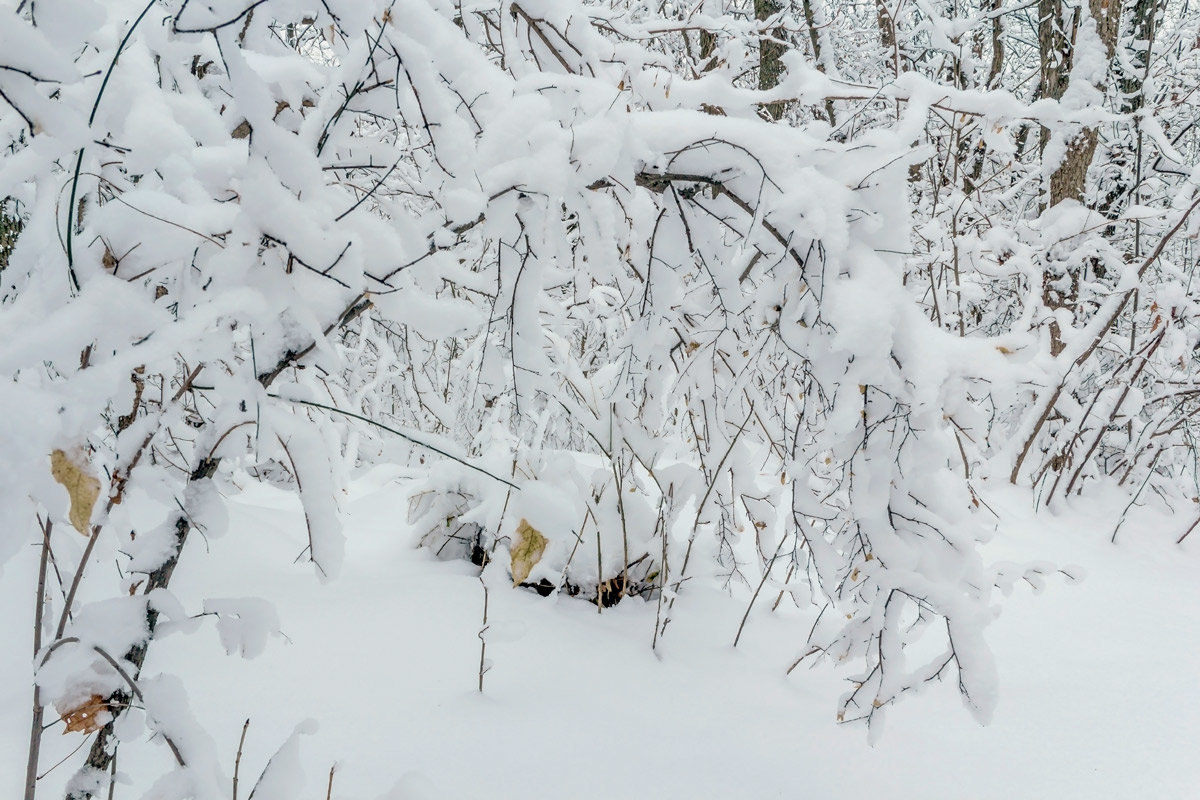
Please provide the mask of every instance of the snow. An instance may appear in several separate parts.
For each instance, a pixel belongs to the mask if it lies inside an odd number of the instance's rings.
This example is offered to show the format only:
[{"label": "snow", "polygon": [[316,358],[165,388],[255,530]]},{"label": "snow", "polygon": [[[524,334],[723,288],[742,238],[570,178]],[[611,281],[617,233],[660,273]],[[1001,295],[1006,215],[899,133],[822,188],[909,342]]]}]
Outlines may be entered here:
[{"label": "snow", "polygon": [[[655,605],[631,598],[603,612],[579,599],[494,587],[489,593],[488,671],[482,695],[477,690],[483,594],[473,566],[415,549],[396,509],[406,507],[404,486],[381,473],[353,483],[346,505],[347,554],[339,579],[322,585],[296,557],[308,543],[303,513],[293,496],[258,484],[229,494],[230,534],[182,559],[172,591],[190,609],[234,608],[217,597],[261,596],[278,608],[280,632],[253,661],[224,656],[227,631],[206,621],[195,636],[170,636],[158,642],[144,674],[186,671],[194,728],[216,737],[215,766],[230,777],[242,723],[250,719],[240,774],[248,787],[271,758],[296,759],[309,783],[278,798],[323,798],[329,766],[335,765],[334,798],[519,798],[552,786],[562,796],[593,797],[625,787],[659,797],[839,797],[1006,798],[1185,797],[1200,779],[1191,746],[1200,734],[1200,691],[1189,670],[1200,658],[1200,543],[1172,544],[1189,521],[1134,512],[1115,546],[1108,541],[1116,509],[1101,503],[1036,516],[1019,490],[987,486],[983,495],[1002,520],[1002,532],[986,551],[994,559],[1082,565],[1088,577],[1077,585],[1051,572],[1040,595],[1019,579],[988,633],[1002,685],[992,724],[979,727],[964,713],[953,686],[941,682],[890,709],[885,730],[873,748],[858,727],[838,727],[832,712],[842,681],[827,667],[786,669],[802,652],[808,612],[759,601],[736,650],[731,645],[748,597],[741,591],[732,597],[699,580],[684,586],[669,631],[652,652]],[[4,722],[0,734],[0,796],[17,796],[25,749],[29,663],[27,649],[13,647],[0,660]],[[33,550],[18,557],[1,589],[5,609],[5,642],[28,636]],[[167,765],[167,749],[135,749],[118,764],[135,782],[120,793],[136,798]],[[42,763],[50,766],[75,744],[74,738],[50,736]],[[49,797],[70,772],[61,768],[42,790]],[[252,604],[238,613],[270,620],[266,607]]]},{"label": "snow", "polygon": [[[21,774],[33,669],[49,719],[68,714],[77,729],[113,714],[122,797],[209,800],[290,798],[353,797],[592,795],[622,790],[669,796],[974,796],[1179,793],[1197,776],[1184,760],[1197,640],[1194,543],[1173,542],[1195,515],[1197,318],[1189,267],[1194,187],[1128,144],[1135,127],[1106,83],[1111,59],[1085,13],[1066,94],[1057,102],[1017,80],[1015,60],[983,83],[986,52],[966,53],[986,22],[918,0],[897,17],[895,52],[880,55],[869,5],[818,16],[823,57],[796,40],[781,82],[763,91],[759,21],[701,2],[715,59],[696,63],[679,4],[487,0],[479,3],[307,0],[181,2],[64,0],[56,15],[26,3],[0,35],[1,195],[7,232],[21,230],[0,287],[0,553],[9,650],[0,658],[0,781]],[[1099,179],[1135,191],[1137,227],[1069,198],[1045,212],[1041,187],[1077,132],[1104,125]],[[44,733],[42,800],[73,780],[90,798],[107,779],[83,765],[87,739]],[[66,494],[46,470],[49,452],[76,452],[102,484],[92,526],[68,527]],[[1187,101],[1147,111],[1146,129],[1168,159],[1187,156]],[[1163,91],[1188,91],[1194,75],[1168,59],[1155,69]],[[786,100],[786,120],[770,121],[761,104]]]}]

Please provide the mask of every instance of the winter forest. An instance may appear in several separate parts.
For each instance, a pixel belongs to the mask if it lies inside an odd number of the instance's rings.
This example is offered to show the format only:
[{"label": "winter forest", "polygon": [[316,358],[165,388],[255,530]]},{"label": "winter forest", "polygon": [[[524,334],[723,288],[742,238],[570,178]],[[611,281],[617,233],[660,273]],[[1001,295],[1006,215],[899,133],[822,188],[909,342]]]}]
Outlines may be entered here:
[{"label": "winter forest", "polygon": [[0,795],[17,798],[194,800],[565,796],[744,797],[1183,797],[1195,787],[1200,614],[1200,376],[1200,3],[1177,0],[0,0],[0,721]]}]

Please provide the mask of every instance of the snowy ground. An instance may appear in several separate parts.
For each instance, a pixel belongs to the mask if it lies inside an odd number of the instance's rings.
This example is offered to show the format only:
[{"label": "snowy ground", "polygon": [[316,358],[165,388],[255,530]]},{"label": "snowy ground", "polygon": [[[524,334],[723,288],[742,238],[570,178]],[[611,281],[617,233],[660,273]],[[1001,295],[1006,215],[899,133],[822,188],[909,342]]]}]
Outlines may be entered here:
[{"label": "snowy ground", "polygon": [[[320,586],[307,564],[292,564],[305,543],[302,517],[287,495],[257,486],[230,500],[231,533],[185,556],[172,588],[190,610],[207,597],[265,596],[277,604],[284,632],[255,660],[226,657],[212,626],[157,642],[146,671],[184,674],[194,713],[213,738],[230,774],[243,721],[251,718],[241,770],[245,787],[297,724],[312,717],[321,727],[300,745],[309,785],[297,798],[324,798],[329,767],[337,763],[334,798],[491,798],[640,796],[670,798],[1188,798],[1200,783],[1200,680],[1200,532],[1178,549],[1173,542],[1192,520],[1192,508],[1172,518],[1130,516],[1115,547],[1108,542],[1117,508],[1096,504],[1035,520],[1018,494],[994,489],[985,496],[1005,522],[989,557],[1083,565],[1088,577],[1079,586],[1053,579],[1040,595],[1018,586],[988,633],[1001,671],[1001,700],[993,724],[979,728],[960,705],[953,685],[940,684],[890,710],[883,739],[872,749],[862,728],[835,726],[834,711],[842,680],[828,668],[783,673],[800,652],[806,630],[800,615],[772,614],[760,598],[737,650],[730,647],[749,592],[729,596],[693,585],[681,599],[659,655],[650,652],[655,606],[632,600],[602,613],[578,599],[540,597],[523,591],[491,591],[489,618],[495,634],[487,653],[494,663],[482,695],[476,690],[483,592],[469,564],[436,562],[410,545],[402,493],[377,472],[358,484],[349,500],[347,563],[339,580]],[[25,555],[9,563],[0,581],[2,607],[0,797],[20,797],[27,734],[29,629],[35,557]],[[137,784],[116,796],[137,798],[165,765],[166,748],[148,748],[147,758],[120,762]],[[50,732],[43,755],[45,770],[79,741]],[[47,777],[39,797],[55,798],[67,766]]]}]

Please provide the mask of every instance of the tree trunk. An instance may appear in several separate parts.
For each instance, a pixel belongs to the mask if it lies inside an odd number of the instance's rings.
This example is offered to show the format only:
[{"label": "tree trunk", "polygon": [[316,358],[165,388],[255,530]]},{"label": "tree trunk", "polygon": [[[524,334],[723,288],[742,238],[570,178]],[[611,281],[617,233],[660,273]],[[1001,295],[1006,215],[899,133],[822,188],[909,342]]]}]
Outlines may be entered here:
[{"label": "tree trunk", "polygon": [[[1038,0],[1039,19],[1038,36],[1040,63],[1040,96],[1061,101],[1069,87],[1077,37],[1083,22],[1081,8],[1069,8],[1060,0]],[[1068,143],[1067,152],[1051,177],[1048,207],[1067,199],[1084,201],[1085,178],[1097,145],[1097,131],[1088,127]],[[1109,0],[1089,0],[1089,10],[1096,25],[1096,31],[1107,52],[1107,60],[1111,63],[1119,27],[1120,7]],[[1042,129],[1042,148],[1050,139],[1050,131]],[[1104,78],[1095,87],[1104,90]]]},{"label": "tree trunk", "polygon": [[[716,65],[717,61],[715,54],[717,43],[717,35],[708,30],[701,30],[699,36],[700,49],[699,54],[700,71],[705,72],[712,70]],[[712,13],[706,2],[702,7],[702,13]],[[724,13],[718,5],[717,13]]]},{"label": "tree trunk", "polygon": [[991,40],[992,56],[986,85],[987,89],[994,89],[999,87],[1004,64],[1004,47],[1002,38],[1003,28],[1003,16],[999,13],[1002,8],[1002,0],[990,0],[990,10],[994,15],[991,21]]},{"label": "tree trunk", "polygon": [[[813,58],[818,70],[822,72],[826,72],[820,34],[818,33],[816,17],[811,0],[802,0],[802,10],[813,50]],[[826,97],[825,104],[825,109],[827,120],[832,127],[836,127],[836,119],[833,101]]]},{"label": "tree trunk", "polygon": [[[766,91],[773,89],[778,85],[784,70],[782,57],[786,50],[786,32],[781,25],[772,30],[769,35],[761,35],[759,41],[760,56],[758,89]],[[755,18],[761,22],[771,19],[783,9],[779,0],[754,0]],[[777,120],[783,117],[786,105],[782,100],[764,104],[764,109],[771,118]]]},{"label": "tree trunk", "polygon": [[887,5],[887,0],[875,0],[877,24],[884,52],[884,62],[886,66],[891,68],[895,76],[899,76],[899,59],[897,49],[897,40],[894,19]]},{"label": "tree trunk", "polygon": [[1128,203],[1137,182],[1140,163],[1141,127],[1136,116],[1145,104],[1144,82],[1147,76],[1157,29],[1157,19],[1161,0],[1134,0],[1122,41],[1125,58],[1118,62],[1120,73],[1116,83],[1120,92],[1117,112],[1133,118],[1133,130],[1128,138],[1116,143],[1110,156],[1121,170],[1102,198],[1099,210],[1112,220],[1118,217],[1123,207]]},{"label": "tree trunk", "polygon": [[[1040,97],[1062,100],[1070,86],[1077,38],[1084,24],[1082,7],[1069,8],[1062,0],[1038,0],[1038,40],[1040,60]],[[1098,135],[1094,128],[1085,128],[1067,142],[1066,153],[1051,175],[1047,206],[1052,207],[1065,200],[1085,201],[1086,176],[1097,147]],[[1051,312],[1063,309],[1074,311],[1077,298],[1080,276],[1076,267],[1068,275],[1047,271],[1043,274],[1043,303]],[[1089,0],[1088,9],[1096,26],[1096,33],[1106,50],[1107,62],[1111,63],[1115,48],[1120,12],[1119,4],[1114,7],[1110,0]],[[1058,356],[1065,347],[1060,326],[1056,319],[1049,324],[1052,355]],[[1042,128],[1041,139],[1043,152],[1051,137],[1050,130]],[[1095,88],[1103,90],[1106,78],[1100,78]]]}]

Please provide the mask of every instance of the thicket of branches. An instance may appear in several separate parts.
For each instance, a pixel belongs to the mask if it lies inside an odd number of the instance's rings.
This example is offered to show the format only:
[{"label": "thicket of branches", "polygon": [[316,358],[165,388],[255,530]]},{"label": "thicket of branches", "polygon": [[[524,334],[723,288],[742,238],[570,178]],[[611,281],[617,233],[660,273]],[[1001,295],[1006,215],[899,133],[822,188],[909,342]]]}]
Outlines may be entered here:
[{"label": "thicket of branches", "polygon": [[995,702],[994,669],[982,636],[995,596],[1026,571],[987,565],[978,552],[996,522],[986,503],[987,481],[1029,485],[1043,504],[1102,489],[1192,510],[1198,478],[1195,268],[1200,13],[1186,2],[697,2],[249,0],[73,3],[74,15],[9,0],[0,34],[0,319],[1,559],[33,544],[41,554],[32,657],[37,671],[26,800],[35,797],[46,708],[92,739],[66,792],[73,798],[106,795],[118,745],[141,747],[147,725],[171,751],[161,796],[227,797],[228,778],[209,741],[191,722],[178,680],[141,672],[158,631],[215,616],[231,648],[253,655],[272,624],[264,609],[170,594],[170,577],[196,537],[222,532],[222,482],[234,470],[296,489],[304,506],[316,575],[334,578],[342,556],[334,489],[363,465],[404,463],[420,544],[480,564],[485,588],[511,581],[606,606],[637,595],[657,607],[648,646],[661,647],[690,580],[716,580],[763,609],[786,602],[807,611],[796,661],[826,659],[848,670],[837,719],[876,724],[898,696],[940,677],[955,681],[970,711],[986,721]]}]

